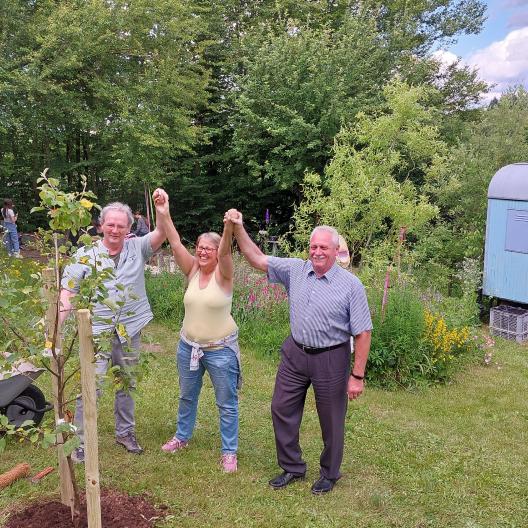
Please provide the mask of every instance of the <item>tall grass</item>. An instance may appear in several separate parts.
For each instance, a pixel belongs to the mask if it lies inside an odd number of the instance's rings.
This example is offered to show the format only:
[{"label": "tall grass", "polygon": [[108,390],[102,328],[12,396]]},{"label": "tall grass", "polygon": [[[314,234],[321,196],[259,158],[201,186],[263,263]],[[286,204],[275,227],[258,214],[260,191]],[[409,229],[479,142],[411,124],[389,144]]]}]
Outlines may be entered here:
[{"label": "tall grass", "polygon": [[449,305],[445,303],[431,303],[414,286],[407,284],[398,284],[390,289],[385,310],[382,311],[382,291],[374,289],[369,291],[369,299],[374,327],[367,371],[368,380],[377,386],[389,388],[405,387],[409,388],[447,381],[470,361],[483,356],[482,351],[494,343],[485,338],[480,330],[466,325],[462,326],[453,325],[451,321],[461,319],[438,309]]}]

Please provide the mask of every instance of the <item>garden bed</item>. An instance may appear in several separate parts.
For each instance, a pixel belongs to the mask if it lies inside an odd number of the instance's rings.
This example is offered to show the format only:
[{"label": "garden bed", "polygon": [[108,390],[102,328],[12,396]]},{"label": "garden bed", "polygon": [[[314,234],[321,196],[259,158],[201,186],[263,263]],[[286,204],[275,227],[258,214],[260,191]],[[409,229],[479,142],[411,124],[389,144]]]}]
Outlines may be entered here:
[{"label": "garden bed", "polygon": [[[163,508],[154,506],[146,495],[133,496],[114,490],[102,490],[101,495],[101,502],[102,524],[105,528],[153,528],[157,521],[164,517],[166,513]],[[38,502],[12,514],[6,523],[5,528],[56,528],[74,528],[69,507],[56,500],[44,502]],[[80,528],[88,527],[84,495],[82,498]]]}]

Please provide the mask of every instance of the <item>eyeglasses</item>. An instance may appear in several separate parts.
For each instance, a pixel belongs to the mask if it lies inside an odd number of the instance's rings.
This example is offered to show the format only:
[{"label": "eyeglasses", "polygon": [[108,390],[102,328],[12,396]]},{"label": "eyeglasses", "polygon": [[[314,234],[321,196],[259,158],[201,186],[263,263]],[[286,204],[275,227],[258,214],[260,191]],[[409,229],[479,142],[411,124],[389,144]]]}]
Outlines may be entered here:
[{"label": "eyeglasses", "polygon": [[339,251],[338,253],[338,257],[342,259],[346,259],[349,258],[349,252],[347,251]]},{"label": "eyeglasses", "polygon": [[207,247],[202,246],[198,246],[196,249],[196,252],[199,253],[205,252],[207,254],[211,254],[212,252],[217,250],[217,248]]}]

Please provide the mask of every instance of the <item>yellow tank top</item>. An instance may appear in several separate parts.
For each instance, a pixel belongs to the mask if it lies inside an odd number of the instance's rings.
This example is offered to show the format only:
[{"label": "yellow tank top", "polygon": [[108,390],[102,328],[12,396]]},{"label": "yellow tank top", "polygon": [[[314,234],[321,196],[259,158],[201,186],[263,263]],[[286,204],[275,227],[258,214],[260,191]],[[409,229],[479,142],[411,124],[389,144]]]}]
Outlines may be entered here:
[{"label": "yellow tank top", "polygon": [[200,344],[204,344],[216,341],[225,337],[237,330],[237,326],[231,315],[232,296],[225,293],[218,284],[214,272],[206,288],[200,289],[199,280],[200,270],[190,280],[189,284],[184,296],[185,315],[183,322],[183,332],[187,338]]}]

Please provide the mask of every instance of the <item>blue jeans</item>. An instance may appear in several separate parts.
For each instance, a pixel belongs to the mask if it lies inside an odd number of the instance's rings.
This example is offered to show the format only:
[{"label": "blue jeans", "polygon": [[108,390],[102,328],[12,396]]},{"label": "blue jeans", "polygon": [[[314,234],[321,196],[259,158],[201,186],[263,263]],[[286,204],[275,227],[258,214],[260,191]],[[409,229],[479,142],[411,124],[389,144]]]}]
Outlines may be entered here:
[{"label": "blue jeans", "polygon": [[234,352],[229,347],[210,351],[204,351],[197,370],[190,371],[191,347],[180,340],[177,351],[177,363],[179,375],[179,386],[180,390],[176,437],[181,440],[188,441],[191,437],[195,426],[199,396],[205,371],[209,373],[215,392],[216,402],[219,411],[222,454],[236,454],[238,447],[238,430],[239,426],[238,413],[238,401],[237,382],[239,371],[238,361]]},{"label": "blue jeans", "polygon": [[3,225],[6,231],[4,238],[4,245],[5,245],[9,255],[12,255],[19,252],[19,242],[17,228],[16,224],[9,222],[4,222]]}]

